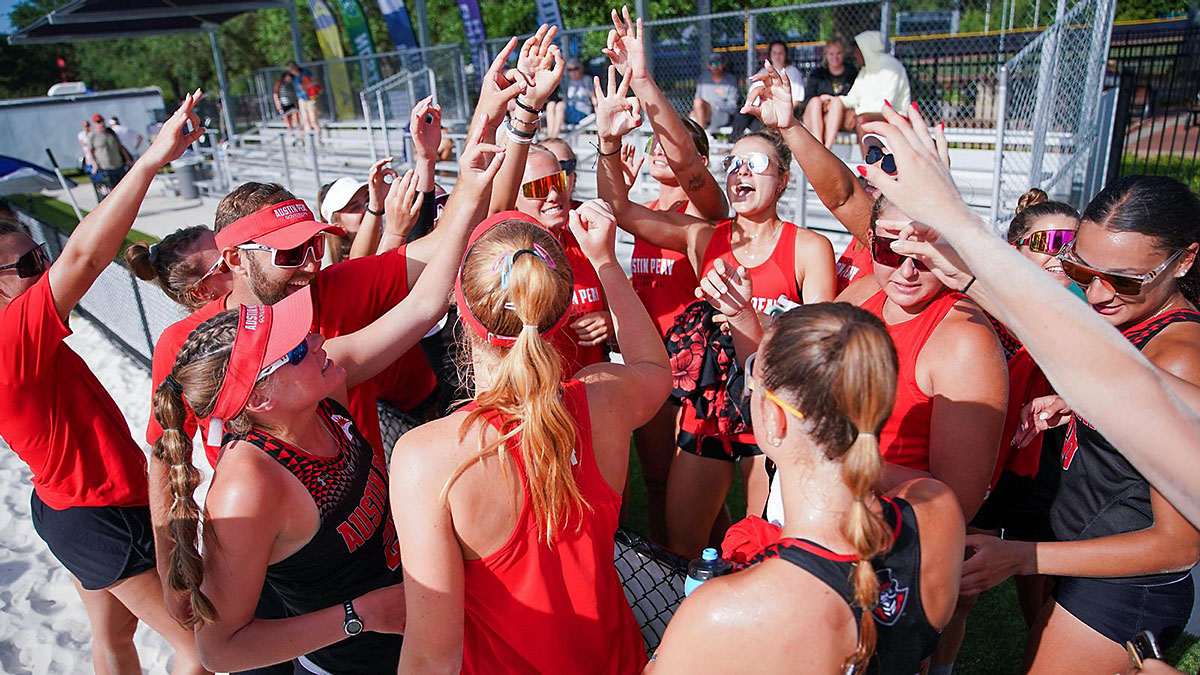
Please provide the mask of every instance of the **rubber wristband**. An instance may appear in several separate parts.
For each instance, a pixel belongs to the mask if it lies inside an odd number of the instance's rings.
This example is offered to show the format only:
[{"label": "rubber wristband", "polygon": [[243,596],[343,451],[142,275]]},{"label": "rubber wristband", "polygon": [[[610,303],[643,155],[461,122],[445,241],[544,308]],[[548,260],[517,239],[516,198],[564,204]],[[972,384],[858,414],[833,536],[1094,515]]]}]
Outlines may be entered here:
[{"label": "rubber wristband", "polygon": [[385,210],[382,209],[378,211],[373,210],[368,206],[365,210],[370,214],[379,217],[383,217],[385,214]]},{"label": "rubber wristband", "polygon": [[517,137],[524,139],[528,139],[532,140],[536,135],[536,132],[532,131],[522,131],[515,128],[510,124],[507,125],[508,132]]},{"label": "rubber wristband", "polygon": [[977,278],[973,275],[970,279],[959,292],[963,294],[966,294]]},{"label": "rubber wristband", "polygon": [[520,108],[534,115],[540,116],[540,110],[536,109],[521,101],[519,97],[514,98],[514,103]]}]

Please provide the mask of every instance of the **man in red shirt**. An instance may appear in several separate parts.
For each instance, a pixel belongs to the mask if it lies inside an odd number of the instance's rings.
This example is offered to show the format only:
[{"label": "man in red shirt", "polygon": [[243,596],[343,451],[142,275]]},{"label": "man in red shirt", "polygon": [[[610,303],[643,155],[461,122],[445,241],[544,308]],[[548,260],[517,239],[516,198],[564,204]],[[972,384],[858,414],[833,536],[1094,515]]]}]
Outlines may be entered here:
[{"label": "man in red shirt", "polygon": [[[131,436],[119,408],[82,359],[63,341],[71,332],[66,320],[75,306],[117,254],[155,173],[205,133],[192,111],[201,93],[187,94],[179,110],[164,125],[156,140],[101,204],[79,224],[52,266],[44,246],[35,242],[23,225],[11,218],[0,219],[0,435],[32,471],[34,488],[29,509],[35,528],[57,559],[71,572],[92,624],[92,654],[98,672],[140,672],[132,630],[141,618],[175,648],[175,673],[203,673],[192,633],[168,619],[160,593],[148,505],[145,456]],[[193,133],[184,132],[189,120]]]}]

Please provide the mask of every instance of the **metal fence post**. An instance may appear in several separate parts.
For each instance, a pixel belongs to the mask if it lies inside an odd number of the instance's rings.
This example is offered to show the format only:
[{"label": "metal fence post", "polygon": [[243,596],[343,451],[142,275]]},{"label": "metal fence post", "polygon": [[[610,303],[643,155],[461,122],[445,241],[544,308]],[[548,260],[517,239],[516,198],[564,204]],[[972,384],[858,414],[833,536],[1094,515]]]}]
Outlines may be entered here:
[{"label": "metal fence post", "polygon": [[890,0],[884,0],[880,7],[880,33],[886,47],[890,43],[889,39],[890,33]]},{"label": "metal fence post", "polygon": [[745,22],[746,29],[745,33],[746,47],[746,54],[745,58],[746,68],[745,76],[748,80],[758,70],[755,66],[757,59],[756,15],[747,11]]},{"label": "metal fence post", "polygon": [[1000,68],[997,97],[996,109],[996,136],[994,154],[994,165],[990,219],[994,228],[999,218],[1003,175],[1003,152],[1007,110],[1007,94],[1008,68],[1007,64]]},{"label": "metal fence post", "polygon": [[360,102],[362,107],[369,145],[372,159],[372,163],[378,161],[377,151],[376,149],[369,104],[365,92],[360,92]]},{"label": "metal fence post", "polygon": [[310,131],[308,134],[308,145],[309,155],[315,182],[318,192],[322,184],[316,143],[315,132]]},{"label": "metal fence post", "polygon": [[282,176],[286,187],[291,191],[292,184],[287,155],[287,147],[286,134],[282,132],[279,135],[281,151]]},{"label": "metal fence post", "polygon": [[385,109],[381,90],[376,90],[376,100],[379,112],[381,126],[383,134],[384,156],[392,156],[388,128],[388,121]]},{"label": "metal fence post", "polygon": [[1060,13],[1055,23],[1047,29],[1047,37],[1042,49],[1041,59],[1039,64],[1038,87],[1035,102],[1033,132],[1030,161],[1029,188],[1041,187],[1042,175],[1041,167],[1046,145],[1046,139],[1055,105],[1057,62],[1057,55],[1063,23],[1061,21],[1063,17]]}]

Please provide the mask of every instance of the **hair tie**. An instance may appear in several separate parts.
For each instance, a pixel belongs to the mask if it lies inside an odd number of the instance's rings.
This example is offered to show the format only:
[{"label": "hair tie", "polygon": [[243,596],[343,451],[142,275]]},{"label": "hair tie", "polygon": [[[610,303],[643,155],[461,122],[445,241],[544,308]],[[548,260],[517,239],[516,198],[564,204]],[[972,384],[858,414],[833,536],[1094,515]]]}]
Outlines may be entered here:
[{"label": "hair tie", "polygon": [[547,251],[540,245],[535,243],[532,248],[516,249],[506,254],[501,255],[492,266],[492,273],[499,272],[501,288],[506,290],[509,286],[512,269],[515,262],[521,255],[532,255],[543,261],[549,269],[556,269],[557,265]]},{"label": "hair tie", "polygon": [[523,324],[523,328],[526,329],[532,329],[536,331],[540,331],[540,326],[536,324]]},{"label": "hair tie", "polygon": [[183,389],[180,383],[174,378],[173,374],[168,374],[164,380],[164,383],[173,391],[178,394],[182,395]]},{"label": "hair tie", "polygon": [[857,433],[856,441],[864,437],[874,438],[877,439],[877,434],[872,432],[861,431]]},{"label": "hair tie", "polygon": [[159,247],[157,243],[153,243],[148,248],[148,258],[149,262],[152,267],[156,267],[157,266],[159,251]]}]

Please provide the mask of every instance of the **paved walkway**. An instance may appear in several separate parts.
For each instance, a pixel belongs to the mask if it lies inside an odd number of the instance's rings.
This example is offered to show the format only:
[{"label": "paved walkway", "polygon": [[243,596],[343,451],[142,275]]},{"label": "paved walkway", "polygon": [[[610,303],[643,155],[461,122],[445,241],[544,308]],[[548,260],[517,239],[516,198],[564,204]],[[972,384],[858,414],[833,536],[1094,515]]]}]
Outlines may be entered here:
[{"label": "paved walkway", "polygon": [[[198,224],[212,225],[217,200],[206,199],[185,200],[177,197],[167,189],[165,181],[159,176],[151,185],[132,228],[143,233],[161,238],[180,228]],[[74,187],[71,192],[80,208],[86,212],[95,208],[97,204],[96,196],[90,184],[82,184]],[[64,201],[68,201],[60,189],[45,193],[49,196]]]}]

